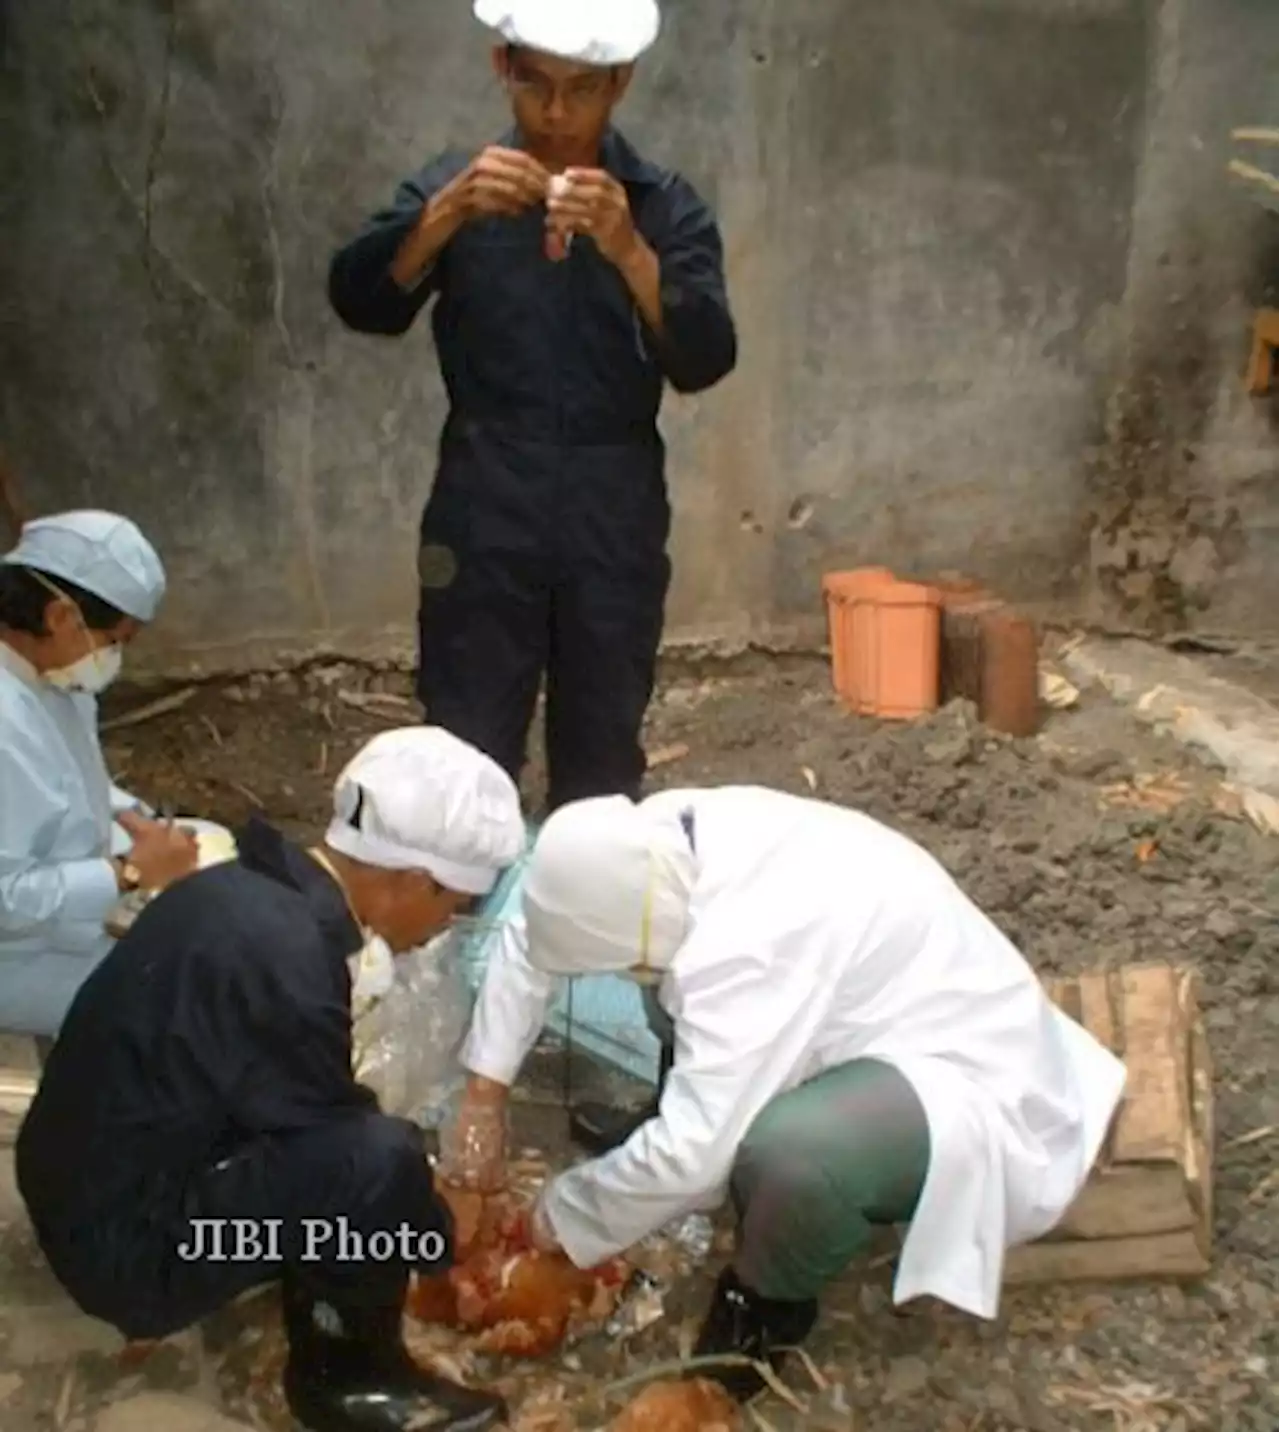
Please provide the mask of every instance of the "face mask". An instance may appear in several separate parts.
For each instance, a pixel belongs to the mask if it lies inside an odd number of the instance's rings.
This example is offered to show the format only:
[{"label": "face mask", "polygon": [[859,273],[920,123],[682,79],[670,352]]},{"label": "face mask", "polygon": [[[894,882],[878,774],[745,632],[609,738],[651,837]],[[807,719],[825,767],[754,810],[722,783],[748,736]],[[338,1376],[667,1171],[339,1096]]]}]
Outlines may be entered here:
[{"label": "face mask", "polygon": [[395,958],[387,942],[381,937],[366,930],[366,942],[362,950],[350,959],[353,1003],[358,1005],[381,998],[390,990],[396,979]]},{"label": "face mask", "polygon": [[103,647],[98,647],[70,665],[44,672],[45,679],[60,690],[97,694],[105,690],[118,676],[122,668],[123,654],[120,644],[111,644]]}]

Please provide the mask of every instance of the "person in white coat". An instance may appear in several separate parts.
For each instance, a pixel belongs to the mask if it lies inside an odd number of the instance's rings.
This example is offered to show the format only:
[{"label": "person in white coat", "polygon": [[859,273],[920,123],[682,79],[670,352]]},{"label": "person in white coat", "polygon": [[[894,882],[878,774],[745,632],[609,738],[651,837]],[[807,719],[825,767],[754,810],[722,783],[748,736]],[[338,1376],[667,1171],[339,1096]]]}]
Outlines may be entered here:
[{"label": "person in white coat", "polygon": [[[548,819],[529,858],[519,919],[506,930],[486,977],[462,1058],[471,1076],[445,1150],[483,1149],[473,1175],[495,1180],[502,1151],[492,1139],[508,1089],[539,1032],[559,977],[612,972],[649,982],[674,1026],[675,1058],[656,1114],[613,1151],[561,1174],[546,1187],[532,1221],[536,1243],[588,1268],[624,1251],[675,1218],[732,1198],[740,1218],[737,1253],[720,1278],[695,1351],[703,1357],[737,1354],[781,1365],[783,1349],[804,1340],[817,1318],[819,1293],[863,1251],[874,1223],[908,1224],[896,1275],[895,1302],[931,1295],[981,1318],[997,1314],[1005,1250],[1053,1229],[1085,1183],[1124,1088],[1124,1065],[1053,1005],[1021,954],[922,847],[861,813],[763,788],[669,791],[638,803],[614,796],[571,804]],[[740,1399],[759,1391],[762,1381],[751,1367],[727,1365],[716,1375]]]},{"label": "person in white coat", "polygon": [[157,889],[195,868],[198,847],[190,833],[153,818],[143,803],[113,784],[104,762],[97,728],[97,697],[118,674],[127,643],[155,616],[165,591],[165,573],[157,553],[134,523],[116,514],[88,509],[49,516],[26,523],[15,547],[0,557],[0,1030],[37,1036],[43,1055],[81,984],[113,945],[103,923],[123,892],[134,887]]}]

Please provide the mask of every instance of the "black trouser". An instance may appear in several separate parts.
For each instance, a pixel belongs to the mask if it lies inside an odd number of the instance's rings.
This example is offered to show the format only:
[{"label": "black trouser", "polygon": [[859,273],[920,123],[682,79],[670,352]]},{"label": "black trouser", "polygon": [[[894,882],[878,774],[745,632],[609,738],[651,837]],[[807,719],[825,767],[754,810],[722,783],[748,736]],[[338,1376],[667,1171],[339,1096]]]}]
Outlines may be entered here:
[{"label": "black trouser", "polygon": [[[465,456],[447,455],[423,519],[424,577],[419,614],[418,694],[430,719],[489,754],[517,781],[526,758],[526,741],[542,677],[546,675],[546,734],[550,808],[599,794],[639,796],[646,766],[640,730],[652,692],[671,568],[664,548],[669,522],[659,447],[615,448],[565,455],[563,472],[549,471],[544,450],[499,443],[469,428]],[[526,461],[530,486],[546,493],[547,516],[534,517],[526,494],[513,492],[513,479]]]},{"label": "black trouser", "polygon": [[[389,1306],[403,1299],[411,1267],[442,1269],[449,1262],[428,1256],[451,1244],[452,1226],[446,1206],[436,1197],[419,1130],[408,1122],[374,1112],[356,1114],[306,1130],[255,1139],[175,1192],[159,1184],[153,1205],[94,1215],[75,1228],[37,1228],[56,1276],[84,1311],[113,1324],[128,1338],[158,1338],[192,1324],[249,1289],[285,1276],[337,1307]],[[244,1241],[236,1248],[237,1228]]]}]

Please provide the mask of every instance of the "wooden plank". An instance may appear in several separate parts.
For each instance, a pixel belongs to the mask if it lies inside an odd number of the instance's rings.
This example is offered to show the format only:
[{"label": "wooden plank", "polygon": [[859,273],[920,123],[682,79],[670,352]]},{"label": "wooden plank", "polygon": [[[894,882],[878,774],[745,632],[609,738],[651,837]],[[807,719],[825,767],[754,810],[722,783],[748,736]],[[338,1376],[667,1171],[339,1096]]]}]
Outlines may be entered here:
[{"label": "wooden plank", "polygon": [[1074,1239],[1114,1239],[1178,1231],[1195,1227],[1199,1216],[1188,1194],[1187,1183],[1181,1170],[1174,1166],[1148,1167],[1130,1165],[1096,1170],[1060,1224],[1043,1241],[1059,1242]]},{"label": "wooden plank", "polygon": [[[1078,981],[1081,1012],[1080,1023],[1108,1050],[1123,1061],[1125,1050],[1125,1039],[1114,972],[1109,969],[1082,974]],[[1095,1170],[1110,1166],[1114,1158],[1114,1142],[1119,1113],[1119,1106],[1110,1120],[1095,1161]]]},{"label": "wooden plank", "polygon": [[1198,1001],[1199,981],[1195,971],[1158,962],[1045,982],[1055,1003],[1127,1063],[1128,1084],[1111,1132],[1111,1140],[1080,1195],[1057,1227],[1035,1243],[1009,1253],[1007,1281],[1017,1284],[1077,1279],[1121,1279],[1129,1277],[1200,1277],[1209,1269],[1212,1240],[1213,1073]]},{"label": "wooden plank", "polygon": [[5,1069],[0,1071],[0,1147],[11,1146],[14,1142],[19,1128],[36,1090],[37,1075],[23,1070]]},{"label": "wooden plank", "polygon": [[1189,1032],[1181,1020],[1177,997],[1176,975],[1171,966],[1151,965],[1126,968],[1119,973],[1123,997],[1124,1059],[1129,1076],[1114,1132],[1111,1156],[1117,1162],[1181,1162],[1185,1152],[1185,1133],[1190,1117],[1186,1067]]},{"label": "wooden plank", "polygon": [[1058,1281],[1118,1281],[1134,1278],[1196,1278],[1209,1271],[1209,1262],[1193,1229],[1141,1237],[1083,1240],[1067,1242],[1040,1241],[1011,1250],[1006,1257],[1004,1282],[1011,1286]]},{"label": "wooden plank", "polygon": [[1081,1013],[1080,1022],[1107,1050],[1123,1058],[1124,1045],[1123,1032],[1113,1002],[1113,979],[1111,971],[1096,971],[1081,975],[1078,982]]},{"label": "wooden plank", "polygon": [[1191,1113],[1184,1161],[1192,1203],[1199,1215],[1197,1227],[1202,1248],[1207,1257],[1212,1246],[1214,1207],[1214,1157],[1215,1139],[1212,1059],[1199,1003],[1200,977],[1195,970],[1183,970],[1178,983],[1178,999],[1180,1014],[1188,1030],[1188,1096]]},{"label": "wooden plank", "polygon": [[1050,980],[1046,989],[1049,997],[1058,1008],[1077,1024],[1085,1025],[1082,999],[1080,992],[1080,981],[1076,979],[1059,979]]}]

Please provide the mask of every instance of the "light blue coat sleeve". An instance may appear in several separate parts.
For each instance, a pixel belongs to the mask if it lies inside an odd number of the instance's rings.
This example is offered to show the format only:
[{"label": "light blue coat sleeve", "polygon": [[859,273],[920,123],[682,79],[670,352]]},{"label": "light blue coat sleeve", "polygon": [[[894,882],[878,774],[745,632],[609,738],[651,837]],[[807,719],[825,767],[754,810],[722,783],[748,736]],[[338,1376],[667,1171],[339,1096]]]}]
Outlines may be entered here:
[{"label": "light blue coat sleeve", "polygon": [[111,809],[113,817],[124,811],[133,810],[144,816],[151,816],[152,812],[140,799],[113,783],[110,789],[110,797]]},{"label": "light blue coat sleeve", "polygon": [[65,796],[44,774],[41,758],[45,754],[19,730],[6,732],[6,741],[0,752],[0,816],[0,937],[38,938],[64,953],[100,951],[104,919],[119,897],[116,875],[107,857],[58,859],[55,855],[40,857],[39,851],[55,851],[58,830],[69,810]]},{"label": "light blue coat sleeve", "polygon": [[111,856],[118,858],[127,856],[132,848],[132,838],[118,822],[115,818],[125,811],[133,811],[143,817],[150,819],[155,817],[155,812],[140,799],[113,783],[110,788],[110,806],[113,819],[111,827]]}]

